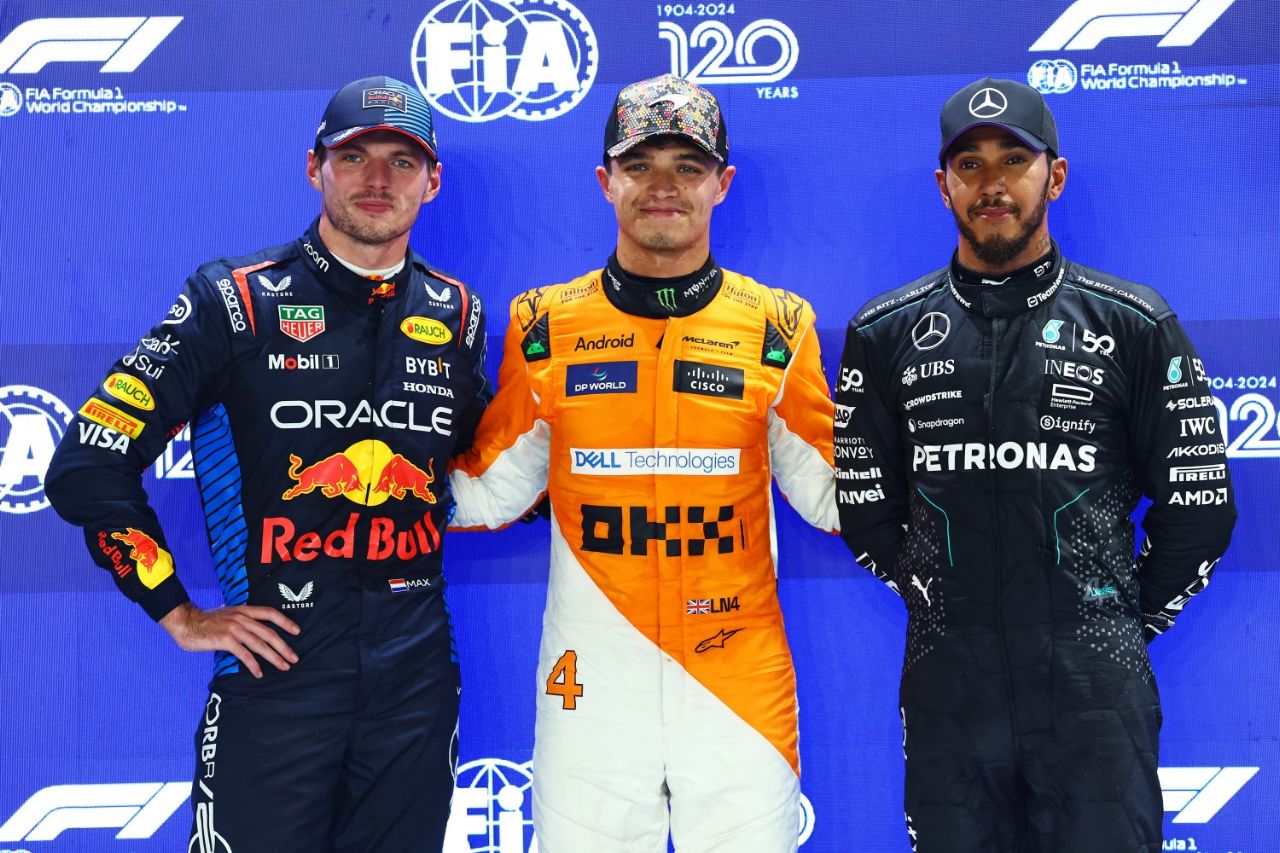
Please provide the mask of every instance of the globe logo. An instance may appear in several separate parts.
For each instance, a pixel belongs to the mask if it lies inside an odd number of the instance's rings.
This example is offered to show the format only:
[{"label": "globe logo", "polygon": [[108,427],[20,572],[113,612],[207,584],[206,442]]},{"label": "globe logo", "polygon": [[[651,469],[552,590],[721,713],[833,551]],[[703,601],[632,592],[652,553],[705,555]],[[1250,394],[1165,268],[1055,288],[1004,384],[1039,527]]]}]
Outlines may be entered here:
[{"label": "globe logo", "polygon": [[416,86],[439,112],[464,122],[486,122],[505,116],[530,121],[554,119],[576,106],[591,88],[598,68],[598,45],[592,26],[581,12],[566,0],[445,0],[427,14],[416,32],[410,57]]},{"label": "globe logo", "polygon": [[458,768],[450,816],[445,838],[444,853],[536,853],[537,847],[533,837],[532,808],[532,764],[518,764],[498,758],[485,758],[466,763]]},{"label": "globe logo", "polygon": [[0,117],[8,117],[20,112],[22,104],[22,95],[17,86],[8,82],[0,82]]},{"label": "globe logo", "polygon": [[1043,94],[1058,93],[1065,93],[1074,89],[1078,81],[1078,72],[1074,63],[1065,59],[1046,60],[1036,61],[1030,68],[1027,75],[1028,84]]},{"label": "globe logo", "polygon": [[44,491],[45,474],[55,448],[73,419],[73,414],[63,402],[49,392],[32,386],[11,385],[0,387],[0,511],[19,514],[34,512],[50,506]]}]

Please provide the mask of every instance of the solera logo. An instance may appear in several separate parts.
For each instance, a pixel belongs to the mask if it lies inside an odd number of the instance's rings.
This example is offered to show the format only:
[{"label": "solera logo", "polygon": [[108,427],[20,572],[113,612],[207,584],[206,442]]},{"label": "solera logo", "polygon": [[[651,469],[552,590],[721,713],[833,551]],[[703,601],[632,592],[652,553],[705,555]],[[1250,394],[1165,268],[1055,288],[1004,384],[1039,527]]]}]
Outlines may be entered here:
[{"label": "solera logo", "polygon": [[1077,0],[1030,46],[1029,51],[1081,50],[1094,49],[1103,39],[1120,37],[1163,36],[1156,47],[1180,47],[1193,45],[1213,23],[1233,4],[1234,0]]},{"label": "solera logo", "polygon": [[52,62],[102,61],[99,73],[126,73],[134,71],[159,45],[184,18],[180,17],[155,17],[44,18],[28,20],[14,28],[0,44],[0,73],[35,74]]}]

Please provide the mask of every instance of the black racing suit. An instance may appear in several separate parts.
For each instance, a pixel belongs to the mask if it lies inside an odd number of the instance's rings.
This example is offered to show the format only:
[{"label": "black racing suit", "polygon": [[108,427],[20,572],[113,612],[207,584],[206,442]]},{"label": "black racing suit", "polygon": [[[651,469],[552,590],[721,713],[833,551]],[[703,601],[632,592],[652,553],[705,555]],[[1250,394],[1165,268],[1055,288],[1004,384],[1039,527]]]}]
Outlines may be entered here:
[{"label": "black racing suit", "polygon": [[[902,595],[910,613],[900,696],[905,731],[907,831],[919,853],[1159,851],[1163,802],[1157,776],[1159,701],[1144,642],[1167,629],[1191,596],[1203,589],[1228,542],[1235,514],[1223,439],[1203,365],[1172,311],[1155,291],[1063,260],[1055,247],[1051,255],[1008,284],[981,283],[954,264],[868,302],[849,325],[837,388],[835,447],[842,535],[860,563]],[[1135,559],[1132,513],[1144,493],[1153,502],[1142,521],[1147,537]]]},{"label": "black racing suit", "polygon": [[442,538],[453,508],[446,477],[448,459],[467,445],[489,394],[484,367],[485,333],[481,302],[475,294],[410,252],[404,269],[386,282],[371,281],[347,269],[325,248],[314,225],[302,239],[246,257],[208,263],[189,278],[170,314],[115,365],[81,410],[55,455],[47,475],[47,493],[60,516],[83,528],[94,561],[112,573],[119,588],[156,620],[189,599],[174,570],[171,552],[142,486],[141,475],[181,425],[190,420],[194,463],[216,570],[225,603],[275,606],[300,625],[300,636],[284,636],[300,659],[287,673],[263,663],[264,678],[256,680],[229,654],[219,653],[196,738],[193,851],[437,851],[441,848],[455,769],[459,679],[441,576]]}]

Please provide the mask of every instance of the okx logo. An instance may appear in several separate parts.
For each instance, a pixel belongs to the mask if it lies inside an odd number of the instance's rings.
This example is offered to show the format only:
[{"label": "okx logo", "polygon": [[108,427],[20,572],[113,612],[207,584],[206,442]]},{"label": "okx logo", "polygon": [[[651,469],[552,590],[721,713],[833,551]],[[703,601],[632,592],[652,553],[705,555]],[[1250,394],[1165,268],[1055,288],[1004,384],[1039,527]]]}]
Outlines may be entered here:
[{"label": "okx logo", "polygon": [[70,424],[73,414],[60,399],[40,388],[22,385],[0,386],[0,511],[20,514],[34,512],[50,506],[44,491],[45,474],[56,446]]},{"label": "okx logo", "polygon": [[1030,46],[1029,51],[1090,50],[1107,38],[1162,36],[1156,47],[1181,47],[1193,45],[1218,19],[1235,0],[1077,0]]},{"label": "okx logo", "polygon": [[99,73],[126,73],[134,71],[182,21],[183,17],[93,17],[89,18],[45,18],[28,20],[17,26],[0,43],[0,73],[31,74],[39,72],[48,64],[58,62],[102,62]]},{"label": "okx logo", "polygon": [[567,0],[447,0],[431,10],[421,22],[413,42],[411,61],[415,82],[422,93],[440,112],[464,122],[485,122],[505,116],[531,121],[553,120],[576,106],[590,90],[598,69],[598,48],[594,31],[585,16]]}]

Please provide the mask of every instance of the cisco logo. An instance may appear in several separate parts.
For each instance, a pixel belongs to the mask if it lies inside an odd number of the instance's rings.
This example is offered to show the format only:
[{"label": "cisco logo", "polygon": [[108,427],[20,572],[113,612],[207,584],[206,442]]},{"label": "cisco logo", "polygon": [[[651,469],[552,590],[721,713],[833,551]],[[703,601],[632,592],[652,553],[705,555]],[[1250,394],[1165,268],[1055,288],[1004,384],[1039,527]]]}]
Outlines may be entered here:
[{"label": "cisco logo", "polygon": [[551,120],[569,111],[585,97],[596,77],[599,61],[597,40],[588,19],[567,0],[448,0],[434,7],[421,22],[412,44],[411,61],[416,86],[438,111],[463,122],[486,122],[506,116],[527,121]]}]

